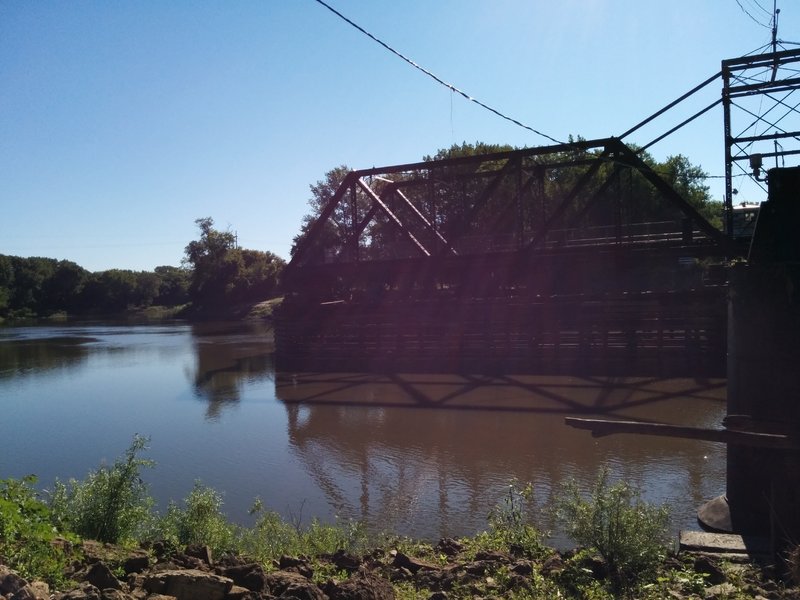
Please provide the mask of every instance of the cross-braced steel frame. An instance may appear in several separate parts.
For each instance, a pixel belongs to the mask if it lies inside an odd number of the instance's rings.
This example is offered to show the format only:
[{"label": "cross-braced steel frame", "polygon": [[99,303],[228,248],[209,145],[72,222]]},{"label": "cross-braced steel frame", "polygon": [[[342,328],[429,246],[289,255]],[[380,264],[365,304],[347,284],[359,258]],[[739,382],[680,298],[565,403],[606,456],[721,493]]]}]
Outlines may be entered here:
[{"label": "cross-braced steel frame", "polygon": [[[725,144],[725,183],[726,231],[728,235],[733,235],[733,199],[738,192],[734,184],[734,178],[743,176],[755,182],[766,194],[765,172],[770,166],[783,167],[787,156],[800,155],[800,99],[796,93],[800,88],[800,49],[730,59],[722,62],[724,128]],[[766,163],[774,160],[774,166]]]}]

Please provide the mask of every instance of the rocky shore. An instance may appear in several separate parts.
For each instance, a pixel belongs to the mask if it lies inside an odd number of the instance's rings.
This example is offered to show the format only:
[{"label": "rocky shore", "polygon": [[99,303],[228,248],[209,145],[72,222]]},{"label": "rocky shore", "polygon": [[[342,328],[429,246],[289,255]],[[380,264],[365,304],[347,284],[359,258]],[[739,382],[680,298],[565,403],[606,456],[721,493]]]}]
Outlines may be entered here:
[{"label": "rocky shore", "polygon": [[[69,589],[52,591],[46,582],[25,579],[0,563],[0,600],[393,600],[401,598],[419,598],[424,600],[481,599],[514,597],[547,598],[554,589],[570,589],[570,578],[589,578],[601,582],[608,574],[602,561],[588,555],[575,563],[575,553],[551,553],[535,560],[510,553],[484,551],[468,556],[459,540],[443,539],[434,548],[430,557],[415,557],[396,549],[388,550],[378,549],[364,556],[355,556],[344,551],[312,558],[283,556],[267,569],[242,557],[226,556],[215,558],[207,546],[190,546],[179,552],[168,552],[163,545],[156,544],[147,549],[128,550],[114,545],[84,542],[72,551],[76,557],[68,572]],[[728,565],[716,557],[696,553],[669,558],[676,577],[664,579],[656,596],[676,600],[698,598],[713,600],[730,598],[779,599],[799,599],[800,590],[774,582],[753,565]]]}]

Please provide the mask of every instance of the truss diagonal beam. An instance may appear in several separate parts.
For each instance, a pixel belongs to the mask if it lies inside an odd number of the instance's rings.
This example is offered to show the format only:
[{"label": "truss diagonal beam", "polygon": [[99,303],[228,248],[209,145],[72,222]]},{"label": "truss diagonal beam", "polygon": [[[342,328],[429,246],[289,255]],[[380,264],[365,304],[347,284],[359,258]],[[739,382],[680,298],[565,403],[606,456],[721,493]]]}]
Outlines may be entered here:
[{"label": "truss diagonal beam", "polygon": [[547,234],[552,228],[563,216],[574,200],[583,189],[594,176],[611,153],[611,144],[608,143],[599,157],[580,178],[571,191],[564,199],[546,222],[542,224],[534,235],[532,239],[525,247],[526,250],[532,250],[539,246],[544,240]]},{"label": "truss diagonal beam", "polygon": [[676,206],[688,217],[693,221],[696,226],[712,240],[724,248],[728,248],[735,253],[735,249],[728,238],[706,220],[703,216],[636,154],[623,145],[619,144],[618,160],[634,168],[644,177],[669,201]]},{"label": "truss diagonal beam", "polygon": [[457,252],[450,243],[439,231],[398,188],[396,185],[390,185],[387,189],[387,193],[395,193],[412,212],[435,237],[443,244],[446,249],[454,255],[458,254]]},{"label": "truss diagonal beam", "polygon": [[380,209],[389,219],[412,243],[423,255],[429,257],[431,254],[425,246],[421,243],[392,211],[386,204],[371,188],[363,179],[357,177],[356,183]]}]

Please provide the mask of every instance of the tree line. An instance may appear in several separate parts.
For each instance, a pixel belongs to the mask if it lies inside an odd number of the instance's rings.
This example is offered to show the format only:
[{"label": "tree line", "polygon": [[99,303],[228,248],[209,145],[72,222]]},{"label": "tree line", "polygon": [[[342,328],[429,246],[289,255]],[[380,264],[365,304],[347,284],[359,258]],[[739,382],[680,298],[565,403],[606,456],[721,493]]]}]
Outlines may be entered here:
[{"label": "tree line", "polygon": [[81,314],[108,314],[157,305],[173,307],[187,304],[198,310],[214,310],[232,304],[264,300],[277,292],[280,274],[286,262],[273,253],[238,248],[233,233],[215,230],[211,217],[196,220],[201,238],[188,243],[182,266],[160,266],[151,271],[138,271],[119,269],[91,272],[72,261],[49,258],[0,255],[0,319],[48,316],[56,313]]},{"label": "tree line", "polygon": [[[36,257],[0,256],[0,318],[42,316],[60,312],[75,314],[117,312],[156,305],[175,306],[189,303],[196,310],[215,311],[228,305],[264,300],[279,293],[280,278],[286,262],[271,252],[238,248],[233,232],[217,230],[211,217],[195,220],[200,236],[186,246],[181,266],[160,266],[151,271],[116,269],[93,273],[70,261]],[[471,167],[467,165],[432,167],[431,180],[445,182],[432,197],[423,189],[418,199],[412,189],[405,193],[446,234],[464,226],[470,203],[481,194],[483,183],[465,178]],[[681,154],[659,162],[647,153],[640,153],[642,159],[712,223],[721,225],[722,203],[712,200],[705,182],[706,174]],[[318,237],[315,251],[336,254],[344,251],[346,234],[371,211],[370,199],[359,193],[355,207],[343,202],[333,214]],[[624,192],[630,218],[655,220],[668,216],[656,191],[639,176],[621,177],[616,193]],[[503,197],[515,193],[510,189],[486,204],[484,212],[492,218],[477,218],[467,226],[478,237],[492,229],[493,234],[510,234],[519,228],[521,218],[527,222],[540,217],[532,205],[523,208],[531,214],[509,213]],[[304,218],[292,248],[293,255],[350,169],[343,165],[326,172],[323,179],[311,185],[310,211]],[[390,222],[379,215],[366,230],[364,256],[372,258],[392,258],[403,252],[404,240]],[[557,198],[573,187],[582,170],[565,167],[548,170],[540,199]],[[422,158],[425,162],[513,150],[510,145],[459,143]],[[575,151],[565,151],[544,157],[551,165],[595,157],[598,151],[588,151],[577,157]],[[597,213],[588,212],[585,219],[597,225],[605,225],[611,214],[600,201]],[[613,165],[602,165],[599,181]],[[594,188],[589,185],[584,194],[594,194]]]}]

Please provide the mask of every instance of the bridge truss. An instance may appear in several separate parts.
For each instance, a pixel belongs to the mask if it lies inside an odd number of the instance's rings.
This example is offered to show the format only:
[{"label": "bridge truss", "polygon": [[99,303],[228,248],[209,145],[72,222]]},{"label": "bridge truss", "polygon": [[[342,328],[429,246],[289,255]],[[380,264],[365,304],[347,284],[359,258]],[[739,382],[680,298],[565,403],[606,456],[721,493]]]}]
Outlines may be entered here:
[{"label": "bridge truss", "polygon": [[738,249],[642,158],[641,154],[614,137],[549,146],[349,172],[299,245],[287,273],[288,289],[329,293],[333,291],[413,289],[462,289],[469,284],[471,292],[490,293],[499,289],[541,292],[542,270],[558,265],[581,271],[588,264],[596,265],[598,277],[611,276],[599,266],[603,258],[617,265],[645,255],[651,260],[730,255]]}]

